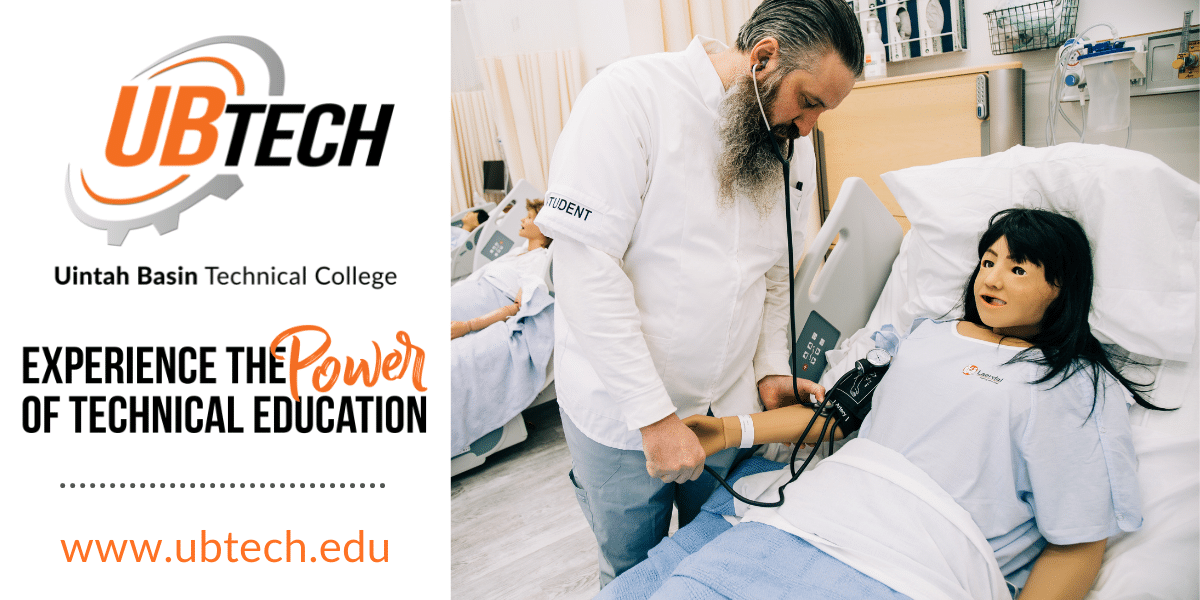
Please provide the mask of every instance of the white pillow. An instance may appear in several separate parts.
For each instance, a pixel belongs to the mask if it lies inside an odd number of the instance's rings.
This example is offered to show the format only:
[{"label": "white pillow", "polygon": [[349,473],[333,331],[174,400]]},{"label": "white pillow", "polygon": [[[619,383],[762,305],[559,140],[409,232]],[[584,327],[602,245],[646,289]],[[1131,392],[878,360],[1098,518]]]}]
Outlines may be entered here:
[{"label": "white pillow", "polygon": [[908,300],[901,313],[936,317],[949,314],[961,299],[962,289],[977,260],[976,244],[994,212],[1011,207],[1045,208],[1074,217],[1083,226],[1093,246],[1096,278],[1090,322],[1094,334],[1104,343],[1116,343],[1135,353],[1171,360],[1188,360],[1196,337],[1197,276],[1196,250],[1200,199],[1200,184],[1181,176],[1152,155],[1099,145],[1070,143],[1047,148],[1018,147],[986,157],[963,159],[886,173],[881,176],[912,223],[908,253]]}]

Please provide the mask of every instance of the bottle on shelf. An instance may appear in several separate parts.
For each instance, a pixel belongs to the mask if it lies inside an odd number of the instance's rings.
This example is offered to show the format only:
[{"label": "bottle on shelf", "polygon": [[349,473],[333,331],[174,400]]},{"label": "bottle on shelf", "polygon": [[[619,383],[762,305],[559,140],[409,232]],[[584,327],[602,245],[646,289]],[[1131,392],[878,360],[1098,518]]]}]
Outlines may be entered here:
[{"label": "bottle on shelf", "polygon": [[867,34],[865,40],[864,75],[865,79],[870,80],[880,79],[886,77],[886,63],[884,45],[881,39],[881,25],[874,15],[870,15],[866,22]]}]

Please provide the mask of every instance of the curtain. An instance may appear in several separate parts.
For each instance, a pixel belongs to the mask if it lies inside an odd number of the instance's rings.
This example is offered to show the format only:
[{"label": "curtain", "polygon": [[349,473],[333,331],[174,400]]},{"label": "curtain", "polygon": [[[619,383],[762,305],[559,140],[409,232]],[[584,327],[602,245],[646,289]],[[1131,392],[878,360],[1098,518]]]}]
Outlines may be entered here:
[{"label": "curtain", "polygon": [[[695,35],[710,37],[732,46],[736,39],[739,29],[762,0],[659,0],[658,15],[643,15],[647,18],[661,20],[661,32],[646,28],[630,28],[632,46],[640,49],[651,48],[655,51],[682,51]],[[646,10],[654,11],[652,3]],[[631,14],[630,18],[638,18]]]},{"label": "curtain", "polygon": [[496,127],[488,106],[485,91],[455,93],[451,95],[452,116],[451,143],[452,154],[451,163],[451,215],[455,214],[475,205],[475,196],[483,190],[483,160],[501,160],[500,150],[497,142]]},{"label": "curtain", "polygon": [[557,138],[584,83],[583,66],[578,49],[572,48],[555,51],[480,57],[479,62],[485,83],[485,88],[502,144],[506,165],[513,181],[524,178],[541,190],[546,190],[550,160]]}]

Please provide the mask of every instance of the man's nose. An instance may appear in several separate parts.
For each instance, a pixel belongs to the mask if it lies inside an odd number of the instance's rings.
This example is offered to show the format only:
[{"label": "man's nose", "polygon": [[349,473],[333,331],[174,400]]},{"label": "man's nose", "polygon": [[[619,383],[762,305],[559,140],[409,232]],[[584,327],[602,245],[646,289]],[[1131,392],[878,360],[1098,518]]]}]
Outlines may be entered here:
[{"label": "man's nose", "polygon": [[793,125],[796,126],[799,131],[800,136],[808,136],[816,124],[820,113],[817,111],[807,111],[792,121]]}]

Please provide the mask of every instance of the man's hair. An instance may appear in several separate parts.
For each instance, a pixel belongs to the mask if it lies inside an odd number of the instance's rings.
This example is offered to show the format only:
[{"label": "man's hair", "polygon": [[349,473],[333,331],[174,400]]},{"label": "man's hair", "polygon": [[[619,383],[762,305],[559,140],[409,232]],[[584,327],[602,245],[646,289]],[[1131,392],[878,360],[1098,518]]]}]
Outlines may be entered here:
[{"label": "man's hair", "polygon": [[737,50],[744,53],[749,52],[759,42],[766,38],[773,38],[780,44],[779,59],[785,71],[808,68],[824,54],[830,51],[836,52],[846,67],[857,77],[862,74],[864,58],[864,44],[859,24],[854,14],[844,0],[764,0],[740,29],[735,45]]},{"label": "man's hair", "polygon": [[489,216],[488,212],[482,209],[477,209],[473,211],[477,217],[477,222],[481,225],[488,220]]}]

